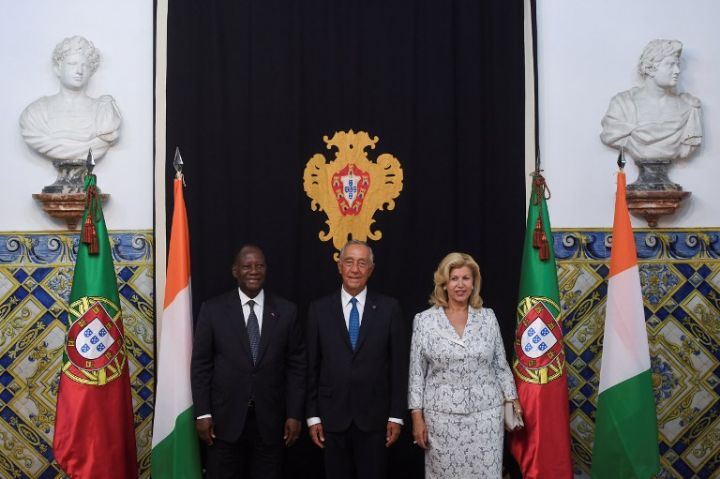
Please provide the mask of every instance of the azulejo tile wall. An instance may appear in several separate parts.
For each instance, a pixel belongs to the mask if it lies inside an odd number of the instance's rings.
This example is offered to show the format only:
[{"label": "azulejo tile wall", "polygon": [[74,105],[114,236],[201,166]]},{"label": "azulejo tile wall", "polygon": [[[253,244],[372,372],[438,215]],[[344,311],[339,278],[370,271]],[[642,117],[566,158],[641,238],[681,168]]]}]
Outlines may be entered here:
[{"label": "azulejo tile wall", "polygon": [[[720,342],[720,229],[708,230],[635,230],[647,330],[649,339],[658,422],[662,471],[658,478],[720,478]],[[557,260],[568,369],[573,459],[576,478],[589,478],[594,428],[594,418],[601,358],[611,234],[609,230],[597,231],[555,230],[554,239]]]},{"label": "azulejo tile wall", "polygon": [[[639,230],[635,232],[651,353],[659,429],[659,444],[663,469],[659,478],[720,478],[720,352],[720,230]],[[79,236],[60,233],[0,233],[0,478],[55,478],[63,475],[51,458],[55,400],[65,330],[66,310]],[[606,296],[611,235],[609,230],[557,230],[554,235],[567,351],[574,469],[576,478],[589,478]],[[151,231],[110,233],[128,343],[138,452],[142,477],[149,477],[154,374],[153,351],[153,248]]]},{"label": "azulejo tile wall", "polygon": [[[79,238],[77,234],[57,233],[0,233],[0,478],[34,479],[63,477],[63,473],[53,460],[52,449],[56,397],[67,318],[66,306],[70,291]],[[135,425],[141,477],[149,477],[154,379],[153,346],[154,337],[153,284],[153,247],[151,231],[116,232],[110,232],[110,236],[129,354]]]}]

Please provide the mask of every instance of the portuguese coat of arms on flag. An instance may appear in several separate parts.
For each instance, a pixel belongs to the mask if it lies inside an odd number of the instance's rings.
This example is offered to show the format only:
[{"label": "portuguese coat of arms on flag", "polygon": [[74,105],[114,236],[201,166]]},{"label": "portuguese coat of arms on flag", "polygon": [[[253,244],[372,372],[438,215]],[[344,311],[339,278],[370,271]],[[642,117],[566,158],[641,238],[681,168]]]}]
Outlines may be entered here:
[{"label": "portuguese coat of arms on flag", "polygon": [[522,406],[525,428],[510,433],[510,449],[518,463],[525,479],[567,479],[573,477],[570,450],[569,409],[562,326],[559,321],[561,309],[555,259],[552,247],[552,237],[545,195],[547,191],[544,178],[536,171],[533,180],[523,255],[519,293],[513,367],[519,400]]},{"label": "portuguese coat of arms on flag", "polygon": [[58,391],[53,448],[55,459],[67,475],[74,479],[132,479],[138,477],[135,435],[127,356],[120,304],[110,245],[94,174],[85,177],[86,201],[81,241],[79,245],[68,309],[68,328]]}]

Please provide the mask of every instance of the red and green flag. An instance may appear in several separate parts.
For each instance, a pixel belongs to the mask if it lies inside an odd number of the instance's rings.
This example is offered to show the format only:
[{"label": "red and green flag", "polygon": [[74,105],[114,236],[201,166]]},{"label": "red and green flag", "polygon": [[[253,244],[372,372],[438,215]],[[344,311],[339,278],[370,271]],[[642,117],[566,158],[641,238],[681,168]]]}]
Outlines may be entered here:
[{"label": "red and green flag", "polygon": [[592,477],[596,479],[613,479],[617,478],[642,479],[653,477],[660,470],[656,408],[652,382],[652,375],[649,348],[635,243],[626,202],[625,175],[621,170],[618,174],[603,343],[592,458]]},{"label": "red and green flag", "polygon": [[516,334],[514,344],[513,372],[522,409],[525,427],[510,434],[510,449],[519,465],[525,479],[563,479],[572,478],[570,443],[568,392],[562,328],[560,322],[560,303],[555,258],[552,246],[552,236],[546,200],[546,188],[544,178],[538,172],[533,176],[532,192],[529,207],[520,281]]},{"label": "red and green flag", "polygon": [[94,174],[85,177],[86,204],[68,309],[67,334],[58,391],[53,448],[55,460],[71,479],[132,479],[138,477],[135,435],[127,355],[120,303],[110,245]]}]

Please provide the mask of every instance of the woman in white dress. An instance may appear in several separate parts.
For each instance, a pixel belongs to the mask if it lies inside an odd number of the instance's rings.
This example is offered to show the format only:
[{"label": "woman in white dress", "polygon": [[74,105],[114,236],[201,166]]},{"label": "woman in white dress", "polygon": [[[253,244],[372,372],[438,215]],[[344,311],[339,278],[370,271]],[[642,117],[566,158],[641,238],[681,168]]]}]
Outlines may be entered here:
[{"label": "woman in white dress", "polygon": [[483,308],[479,293],[481,280],[479,266],[470,255],[462,253],[450,253],[440,263],[434,275],[434,290],[430,297],[431,308],[416,315],[413,326],[410,361],[408,405],[411,410],[414,442],[425,451],[425,479],[450,478],[457,479],[500,478],[502,471],[503,443],[503,402],[512,402],[517,411],[521,413],[513,377],[507,362],[497,320],[492,309]]}]

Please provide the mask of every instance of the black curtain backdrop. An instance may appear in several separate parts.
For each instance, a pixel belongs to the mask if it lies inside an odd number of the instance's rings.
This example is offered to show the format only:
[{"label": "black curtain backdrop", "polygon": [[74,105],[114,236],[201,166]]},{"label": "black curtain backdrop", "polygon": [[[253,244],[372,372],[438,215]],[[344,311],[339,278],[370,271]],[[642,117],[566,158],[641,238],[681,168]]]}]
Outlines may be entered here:
[{"label": "black curtain backdrop", "polygon": [[[235,286],[230,271],[233,253],[244,242],[261,245],[268,260],[267,288],[296,302],[303,317],[309,301],[340,287],[332,243],[319,241],[318,232],[327,230],[325,213],[310,211],[310,200],[303,190],[303,170],[315,152],[334,160],[334,151],[327,150],[322,137],[341,130],[363,130],[380,138],[375,150],[368,150],[371,161],[385,151],[399,158],[404,171],[404,186],[393,211],[378,211],[374,228],[383,231],[382,240],[371,242],[377,264],[369,287],[397,297],[404,308],[409,335],[413,314],[426,308],[435,267],[446,253],[457,250],[471,253],[482,267],[484,304],[496,310],[508,348],[512,336],[525,217],[523,1],[351,0],[173,0],[169,5],[167,105],[167,212],[172,213],[172,154],[178,145],[183,155],[191,241],[193,303],[196,314],[202,301]],[[288,477],[321,477],[321,456],[303,434],[303,441],[288,452]],[[391,464],[396,477],[422,477],[422,453],[411,444],[409,426],[399,444],[393,448]]]}]

